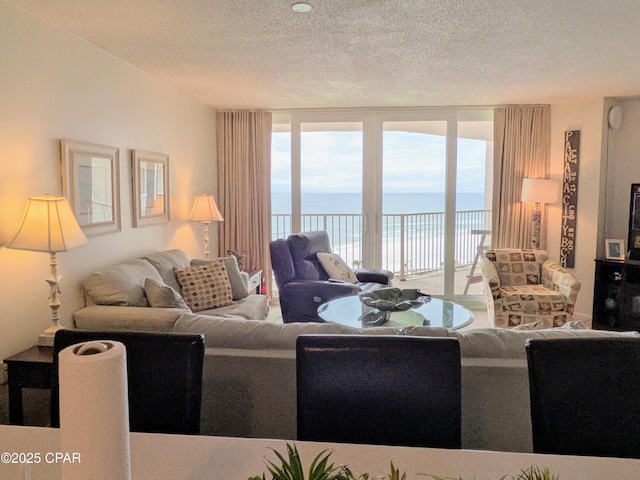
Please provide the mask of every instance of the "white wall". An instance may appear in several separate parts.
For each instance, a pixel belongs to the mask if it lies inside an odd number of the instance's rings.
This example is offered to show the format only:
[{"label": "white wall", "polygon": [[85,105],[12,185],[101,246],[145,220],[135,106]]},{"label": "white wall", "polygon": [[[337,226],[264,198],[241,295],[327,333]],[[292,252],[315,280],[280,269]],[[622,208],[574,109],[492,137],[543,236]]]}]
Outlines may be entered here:
[{"label": "white wall", "polygon": [[[564,162],[564,132],[570,130],[580,130],[581,134],[580,146],[577,211],[575,268],[569,269],[582,283],[576,306],[576,318],[592,317],[592,308],[595,259],[598,251],[598,222],[601,191],[601,174],[603,131],[603,98],[579,103],[551,105],[551,161],[550,178],[562,181]],[[561,232],[561,204],[549,206],[547,245],[551,259],[559,261]]]},{"label": "white wall", "polygon": [[[70,325],[71,312],[82,306],[79,283],[87,273],[126,258],[164,248],[183,248],[191,256],[201,251],[202,226],[186,222],[194,195],[201,193],[215,193],[216,175],[215,114],[214,110],[182,94],[126,63],[4,1],[0,0],[0,176],[0,245],[5,244],[17,226],[29,196],[46,194],[62,194],[59,139],[65,138],[120,147],[122,229],[120,233],[90,238],[88,244],[58,255],[59,272],[62,276],[62,324]],[[48,288],[44,279],[49,275],[48,254],[13,250],[2,247],[0,251],[0,359],[32,345],[41,331],[49,325],[50,312],[47,302]],[[129,150],[135,148],[169,154],[170,161],[171,223],[132,229]],[[216,251],[216,228],[212,226],[212,251]]]},{"label": "white wall", "polygon": [[627,244],[629,223],[629,213],[630,191],[632,183],[640,183],[640,135],[638,135],[638,126],[640,126],[640,98],[632,99],[619,99],[613,102],[621,106],[623,114],[623,121],[619,130],[609,130],[607,150],[609,161],[607,165],[607,193],[605,199],[605,221],[603,225],[603,239],[624,239],[625,249],[630,248]]}]

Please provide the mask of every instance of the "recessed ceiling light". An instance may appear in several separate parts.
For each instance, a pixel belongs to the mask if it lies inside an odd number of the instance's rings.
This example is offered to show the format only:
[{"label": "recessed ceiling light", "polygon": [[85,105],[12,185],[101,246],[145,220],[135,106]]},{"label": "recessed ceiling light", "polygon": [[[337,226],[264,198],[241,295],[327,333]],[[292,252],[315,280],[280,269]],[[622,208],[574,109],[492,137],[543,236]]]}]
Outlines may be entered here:
[{"label": "recessed ceiling light", "polygon": [[294,3],[291,7],[294,12],[301,13],[305,13],[311,11],[312,7],[307,3],[301,2],[297,2],[299,3]]}]

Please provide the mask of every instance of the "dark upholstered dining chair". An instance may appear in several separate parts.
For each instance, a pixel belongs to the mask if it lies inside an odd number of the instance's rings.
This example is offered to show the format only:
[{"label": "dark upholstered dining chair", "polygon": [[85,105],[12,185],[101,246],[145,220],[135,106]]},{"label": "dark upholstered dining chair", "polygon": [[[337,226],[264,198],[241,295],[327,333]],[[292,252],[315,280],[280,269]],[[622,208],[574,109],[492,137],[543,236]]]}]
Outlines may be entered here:
[{"label": "dark upholstered dining chair", "polygon": [[540,453],[640,458],[640,338],[605,338],[529,339],[526,343],[530,387],[533,452]]},{"label": "dark upholstered dining chair", "polygon": [[461,448],[461,371],[459,343],[457,339],[371,335],[300,335],[297,340],[297,435],[299,440],[370,444],[451,448]]},{"label": "dark upholstered dining chair", "polygon": [[191,334],[121,331],[89,331],[65,329],[57,332],[54,341],[54,376],[51,400],[51,427],[59,427],[59,404],[58,353],[66,347],[79,343],[96,340],[109,340],[121,342],[126,347],[130,427],[130,431],[153,433],[197,434],[200,430],[200,417],[202,386],[202,376],[204,357],[204,336],[200,334]]}]

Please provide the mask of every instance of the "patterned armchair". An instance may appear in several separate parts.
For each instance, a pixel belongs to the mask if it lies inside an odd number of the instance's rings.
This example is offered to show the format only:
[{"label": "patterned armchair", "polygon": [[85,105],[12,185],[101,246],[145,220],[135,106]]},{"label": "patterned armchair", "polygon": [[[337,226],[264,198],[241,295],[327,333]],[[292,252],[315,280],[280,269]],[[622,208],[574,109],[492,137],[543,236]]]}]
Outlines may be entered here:
[{"label": "patterned armchair", "polygon": [[561,326],[572,319],[575,304],[581,284],[571,273],[548,258],[548,252],[543,250],[497,249],[486,250],[482,265],[483,280],[489,318],[494,327],[550,328]]}]

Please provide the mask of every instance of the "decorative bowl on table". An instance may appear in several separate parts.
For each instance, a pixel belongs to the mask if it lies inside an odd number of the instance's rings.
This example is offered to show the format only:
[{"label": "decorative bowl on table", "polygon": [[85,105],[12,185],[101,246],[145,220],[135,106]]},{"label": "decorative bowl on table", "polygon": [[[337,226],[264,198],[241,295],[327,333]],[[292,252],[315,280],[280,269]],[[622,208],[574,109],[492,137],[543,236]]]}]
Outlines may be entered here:
[{"label": "decorative bowl on table", "polygon": [[418,289],[401,289],[393,287],[366,292],[362,292],[358,294],[360,300],[363,304],[371,309],[363,314],[360,319],[364,324],[372,326],[380,325],[388,321],[392,312],[399,312],[418,307],[431,300],[431,295],[423,293]]}]

